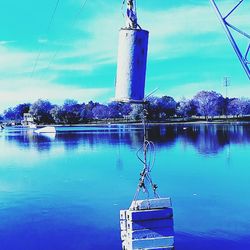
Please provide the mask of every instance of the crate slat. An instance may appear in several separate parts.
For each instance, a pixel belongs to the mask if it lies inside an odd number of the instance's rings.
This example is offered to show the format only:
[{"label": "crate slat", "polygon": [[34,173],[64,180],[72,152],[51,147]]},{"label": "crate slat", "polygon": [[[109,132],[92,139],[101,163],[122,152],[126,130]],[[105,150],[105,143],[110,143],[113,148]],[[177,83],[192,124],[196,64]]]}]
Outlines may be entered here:
[{"label": "crate slat", "polygon": [[174,237],[172,236],[170,237],[166,237],[151,239],[141,239],[137,240],[127,241],[128,246],[128,250],[129,249],[143,248],[141,249],[149,248],[163,248],[170,247],[174,246]]},{"label": "crate slat", "polygon": [[151,229],[139,230],[135,231],[127,232],[126,237],[129,239],[127,240],[133,239],[131,240],[140,239],[147,239],[167,237],[174,236],[174,233],[173,228],[157,228],[159,229],[149,230]]},{"label": "crate slat", "polygon": [[166,228],[173,228],[174,226],[173,218],[169,218],[171,219],[162,219],[154,220],[136,221],[126,221],[126,230],[128,231],[132,231],[145,229],[149,229]]},{"label": "crate slat", "polygon": [[126,216],[127,220],[134,221],[141,221],[148,220],[161,219],[172,218],[173,214],[173,212],[172,208],[166,208],[162,209],[158,209],[146,210],[141,210],[135,211],[127,210]]},{"label": "crate slat", "polygon": [[131,203],[130,210],[145,210],[150,209],[165,208],[172,207],[171,200],[171,198],[158,198],[160,199],[156,199],[140,200],[134,201]]}]

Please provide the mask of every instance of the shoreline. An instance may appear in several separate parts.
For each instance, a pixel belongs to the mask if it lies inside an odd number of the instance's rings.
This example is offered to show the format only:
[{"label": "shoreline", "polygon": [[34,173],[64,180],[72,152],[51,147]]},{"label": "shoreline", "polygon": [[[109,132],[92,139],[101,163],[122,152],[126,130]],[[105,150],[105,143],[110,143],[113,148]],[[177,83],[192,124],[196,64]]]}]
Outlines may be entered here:
[{"label": "shoreline", "polygon": [[[147,124],[152,126],[155,125],[196,125],[194,124],[201,125],[211,125],[215,124],[228,125],[233,125],[250,124],[250,121],[185,121],[181,122],[148,122]],[[40,124],[36,126],[39,127],[49,126],[58,127],[91,127],[96,126],[94,127],[112,126],[123,125],[141,126],[142,124],[142,122],[123,122],[125,123],[120,122],[106,123],[105,122],[101,123],[100,122],[98,123],[92,123],[68,124]],[[24,127],[28,127],[29,126],[15,125],[16,127],[20,126]]]},{"label": "shoreline", "polygon": [[[250,116],[246,116],[242,117],[237,117],[239,118],[233,117],[226,118],[222,117],[217,117],[213,119],[209,119],[205,120],[204,118],[195,118],[195,117],[187,119],[183,118],[170,118],[166,120],[162,121],[148,121],[147,124],[152,126],[155,125],[191,125],[208,124],[206,125],[213,124],[235,125],[242,124],[250,124]],[[66,124],[36,124],[37,127],[51,126],[56,127],[94,127],[92,126],[99,127],[108,126],[125,125],[130,126],[128,125],[137,126],[141,126],[143,122],[140,120],[130,120],[111,119],[109,120],[101,120],[91,121],[86,123]],[[21,127],[25,128],[25,127],[29,128],[29,125],[23,125],[19,123],[12,125],[8,122],[4,123],[1,124],[5,127]]]}]

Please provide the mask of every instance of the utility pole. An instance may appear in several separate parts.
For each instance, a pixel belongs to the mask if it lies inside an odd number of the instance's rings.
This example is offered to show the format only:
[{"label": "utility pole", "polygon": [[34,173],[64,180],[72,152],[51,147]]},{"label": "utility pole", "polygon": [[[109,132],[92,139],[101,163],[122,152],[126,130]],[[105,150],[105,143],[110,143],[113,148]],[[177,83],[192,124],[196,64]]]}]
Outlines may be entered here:
[{"label": "utility pole", "polygon": [[225,88],[225,92],[226,108],[225,112],[226,118],[227,120],[228,116],[227,118],[228,115],[228,109],[227,111],[228,107],[228,88],[230,85],[230,77],[226,76],[223,78],[223,85]]}]

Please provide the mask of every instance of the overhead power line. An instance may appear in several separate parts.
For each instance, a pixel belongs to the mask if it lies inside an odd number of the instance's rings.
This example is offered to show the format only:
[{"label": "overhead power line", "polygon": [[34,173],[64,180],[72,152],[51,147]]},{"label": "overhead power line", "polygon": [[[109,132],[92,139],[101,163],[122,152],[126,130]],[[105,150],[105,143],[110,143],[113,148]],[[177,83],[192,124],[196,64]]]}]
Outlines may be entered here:
[{"label": "overhead power line", "polygon": [[[75,25],[79,17],[82,12],[82,11],[86,5],[88,1],[89,0],[84,0],[81,5],[79,11],[77,11],[74,17],[73,26]],[[61,44],[61,46],[59,45],[58,49],[54,52],[50,60],[49,61],[47,68],[48,69],[49,69],[51,65],[52,65],[56,58],[60,53],[62,46]]]},{"label": "overhead power line", "polygon": [[[33,77],[36,71],[36,69],[40,59],[42,51],[42,49],[44,45],[43,43],[40,43],[39,50],[34,62],[31,74],[30,73],[30,78],[34,78]],[[54,21],[55,15],[57,11],[60,1],[61,0],[57,0],[55,7],[53,9],[48,25],[46,32],[47,37]]]},{"label": "overhead power line", "polygon": [[51,27],[54,20],[55,15],[59,5],[60,1],[61,0],[57,0],[55,8],[53,10],[49,23],[47,31],[48,34],[49,32]]}]

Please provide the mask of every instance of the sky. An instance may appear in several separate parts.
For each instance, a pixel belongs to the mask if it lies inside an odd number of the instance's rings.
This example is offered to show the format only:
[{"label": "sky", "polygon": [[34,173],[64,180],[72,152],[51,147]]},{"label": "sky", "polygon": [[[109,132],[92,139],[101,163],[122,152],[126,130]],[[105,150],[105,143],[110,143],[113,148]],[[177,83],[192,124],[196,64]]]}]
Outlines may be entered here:
[{"label": "sky", "polygon": [[[114,98],[117,54],[119,29],[125,25],[121,8],[122,0],[45,0],[41,1],[27,0],[1,1],[0,16],[0,112],[9,107],[22,103],[33,102],[40,98],[48,100],[56,104],[62,104],[65,99],[75,99],[80,103],[92,100],[104,103],[108,102]],[[232,97],[250,97],[250,82],[230,45],[220,24],[208,0],[137,0],[138,22],[143,29],[149,30],[150,34],[146,83],[146,94],[157,88],[155,95],[161,96],[166,95],[173,96],[177,101],[184,97],[191,98],[200,90],[213,90],[225,95],[225,89],[223,85],[223,76],[229,76],[231,85],[228,89],[228,95]],[[229,20],[234,24],[250,34],[250,0],[245,0],[242,5]],[[222,12],[225,13],[238,1],[234,0],[217,0]],[[237,40],[242,48],[246,48],[247,40],[240,36],[236,35]]]}]

